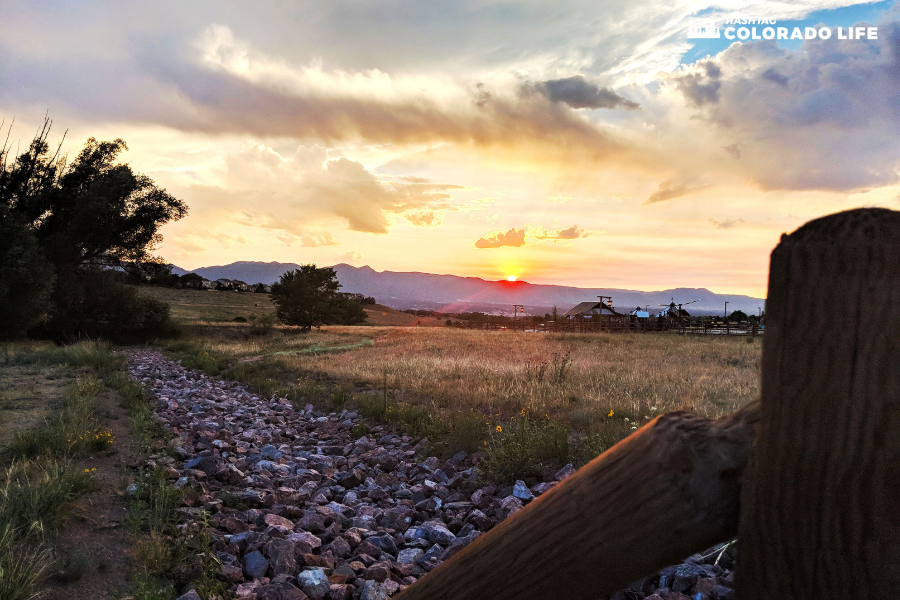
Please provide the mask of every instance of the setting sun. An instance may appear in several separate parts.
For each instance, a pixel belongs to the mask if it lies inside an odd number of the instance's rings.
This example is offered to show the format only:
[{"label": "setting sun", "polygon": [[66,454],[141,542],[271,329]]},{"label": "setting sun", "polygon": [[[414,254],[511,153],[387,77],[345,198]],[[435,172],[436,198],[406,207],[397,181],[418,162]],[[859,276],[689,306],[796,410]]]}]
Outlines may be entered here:
[{"label": "setting sun", "polygon": [[516,276],[514,275],[509,275],[507,278],[508,281],[512,282],[516,281]]}]

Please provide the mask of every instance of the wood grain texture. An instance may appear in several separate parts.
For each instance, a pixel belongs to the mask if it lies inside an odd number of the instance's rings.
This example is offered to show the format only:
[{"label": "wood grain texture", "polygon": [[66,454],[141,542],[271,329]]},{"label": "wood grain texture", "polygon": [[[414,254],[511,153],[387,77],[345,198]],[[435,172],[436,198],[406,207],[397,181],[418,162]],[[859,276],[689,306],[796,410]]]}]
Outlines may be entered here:
[{"label": "wood grain texture", "polygon": [[753,467],[742,492],[737,588],[739,599],[888,599],[900,594],[900,335],[900,213],[883,209],[860,209],[814,220],[781,241],[772,253],[763,357],[760,432],[752,461]]},{"label": "wood grain texture", "polygon": [[552,599],[595,600],[661,568],[735,535],[738,519],[740,480],[748,459],[758,416],[758,403],[716,422],[682,411],[660,416],[480,538],[398,596],[402,600],[547,600]]}]

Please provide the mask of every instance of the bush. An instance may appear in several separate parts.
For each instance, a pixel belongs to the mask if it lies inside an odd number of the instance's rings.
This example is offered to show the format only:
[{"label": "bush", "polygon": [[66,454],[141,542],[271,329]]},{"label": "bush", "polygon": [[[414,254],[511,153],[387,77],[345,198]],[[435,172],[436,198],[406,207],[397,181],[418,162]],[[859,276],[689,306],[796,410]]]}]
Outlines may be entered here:
[{"label": "bush", "polygon": [[46,318],[54,279],[52,268],[44,257],[33,231],[12,215],[6,215],[0,206],[0,339],[13,339],[21,336],[31,327]]},{"label": "bush", "polygon": [[168,305],[164,303],[139,294],[135,289],[119,284],[112,273],[96,270],[85,270],[58,286],[55,304],[52,309],[50,319],[38,329],[37,333],[57,341],[69,341],[79,338],[102,338],[118,343],[141,343],[177,335],[178,329],[171,319]]}]

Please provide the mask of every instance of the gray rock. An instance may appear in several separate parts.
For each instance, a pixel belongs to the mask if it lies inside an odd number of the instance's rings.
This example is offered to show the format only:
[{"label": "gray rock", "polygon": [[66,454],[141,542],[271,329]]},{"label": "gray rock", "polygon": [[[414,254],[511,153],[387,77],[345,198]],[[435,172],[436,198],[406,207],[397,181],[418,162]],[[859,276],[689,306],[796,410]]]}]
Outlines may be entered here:
[{"label": "gray rock", "polygon": [[269,560],[266,559],[261,552],[257,550],[247,554],[244,558],[244,572],[247,577],[251,579],[257,579],[265,576],[270,564]]},{"label": "gray rock", "polygon": [[575,470],[572,464],[567,464],[555,474],[556,481],[561,481],[574,474]]},{"label": "gray rock", "polygon": [[389,596],[386,586],[384,584],[371,580],[366,580],[361,589],[359,599],[362,600],[386,600]]},{"label": "gray rock", "polygon": [[177,600],[201,600],[201,598],[196,591],[192,589],[178,598]]},{"label": "gray rock", "polygon": [[316,600],[323,598],[327,595],[330,589],[330,583],[324,571],[318,568],[302,571],[297,578],[299,588],[308,596]]},{"label": "gray rock", "polygon": [[445,545],[449,545],[456,537],[447,527],[442,521],[432,520],[424,523],[418,528],[421,535],[433,543]]},{"label": "gray rock", "polygon": [[530,490],[524,482],[520,480],[517,480],[514,485],[512,495],[517,498],[523,501],[528,501],[533,500],[534,496]]},{"label": "gray rock", "polygon": [[408,548],[399,551],[397,555],[397,562],[400,564],[414,564],[423,556],[424,552],[418,548]]},{"label": "gray rock", "polygon": [[[393,538],[386,534],[378,534],[366,538],[366,541],[381,549],[382,551],[387,552],[392,555],[397,555],[397,547]],[[449,530],[446,532],[450,533]]]}]

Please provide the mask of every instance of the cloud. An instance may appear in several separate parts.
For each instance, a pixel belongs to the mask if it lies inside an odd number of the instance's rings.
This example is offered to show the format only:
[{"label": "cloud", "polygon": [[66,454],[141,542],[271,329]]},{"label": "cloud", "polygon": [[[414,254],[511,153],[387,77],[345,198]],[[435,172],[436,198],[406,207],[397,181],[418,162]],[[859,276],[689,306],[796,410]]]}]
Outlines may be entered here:
[{"label": "cloud", "polygon": [[576,109],[586,108],[595,109],[601,108],[612,109],[620,106],[630,110],[638,109],[640,105],[621,96],[609,88],[601,88],[582,76],[573,76],[568,78],[545,81],[538,86],[552,102],[562,102]]},{"label": "cloud", "polygon": [[[708,139],[718,138],[719,145],[741,160],[720,167],[720,173],[729,168],[738,179],[746,179],[763,189],[853,191],[898,183],[900,166],[900,22],[879,23],[878,40],[806,40],[799,52],[783,48],[772,41],[734,44],[714,57],[700,61],[672,75],[671,81],[692,107],[701,109],[696,120],[680,130],[683,138],[701,132]],[[695,177],[704,159],[694,156],[691,177]],[[662,196],[670,197],[679,190],[661,190]]]},{"label": "cloud", "polygon": [[435,227],[442,224],[444,218],[443,214],[431,210],[427,211],[417,211],[405,214],[405,218],[413,225],[424,227]]},{"label": "cloud", "polygon": [[660,183],[643,204],[645,205],[665,201],[684,196],[695,190],[701,189],[707,186],[692,186],[685,183],[677,183],[671,180],[667,180]]},{"label": "cloud", "polygon": [[244,210],[238,221],[247,225],[284,231],[305,246],[312,247],[336,244],[331,233],[309,229],[310,222],[331,218],[343,219],[350,230],[378,234],[388,233],[391,215],[404,215],[415,224],[435,226],[440,224],[442,217],[433,210],[459,210],[460,206],[453,202],[450,192],[463,188],[455,185],[415,181],[378,175],[366,169],[361,163],[344,158],[330,159],[326,150],[320,146],[298,147],[293,156],[285,157],[268,146],[253,144],[225,158],[226,180],[230,190],[244,190],[246,195],[262,200],[256,204],[265,205],[264,209]]},{"label": "cloud", "polygon": [[511,228],[508,232],[493,232],[482,237],[475,242],[475,247],[483,249],[488,248],[511,247],[520,247],[525,245],[525,229],[516,230],[515,228]]},{"label": "cloud", "polygon": [[572,227],[566,229],[554,231],[548,231],[539,229],[533,232],[534,239],[545,240],[549,239],[554,240],[573,240],[590,236],[590,232],[588,232],[583,229],[577,227],[577,225],[573,225]]},{"label": "cloud", "polygon": [[737,226],[746,222],[742,219],[725,219],[720,221],[710,218],[709,222],[716,226],[719,229],[729,229]]},{"label": "cloud", "polygon": [[355,251],[351,251],[337,257],[338,262],[348,262],[362,260],[364,256],[360,253]]},{"label": "cloud", "polygon": [[686,99],[695,106],[701,106],[707,103],[713,103],[719,101],[719,94],[722,84],[719,80],[721,76],[721,70],[712,58],[702,61],[698,61],[690,72],[674,77],[675,83]]}]

